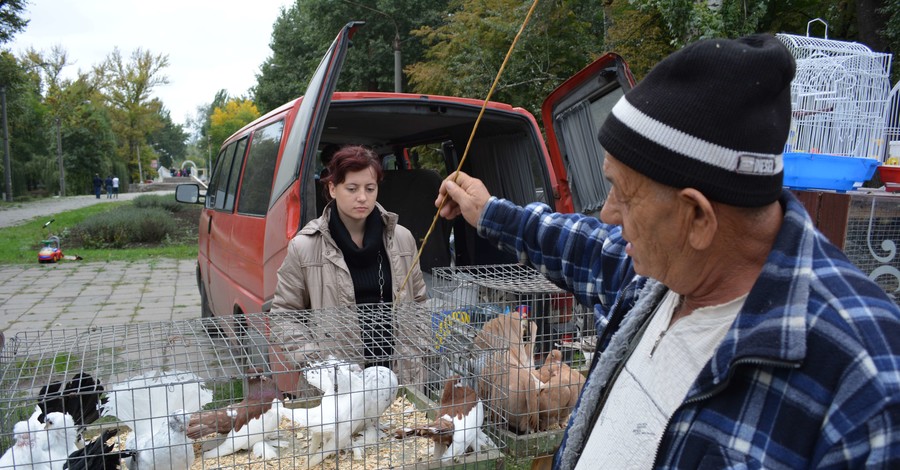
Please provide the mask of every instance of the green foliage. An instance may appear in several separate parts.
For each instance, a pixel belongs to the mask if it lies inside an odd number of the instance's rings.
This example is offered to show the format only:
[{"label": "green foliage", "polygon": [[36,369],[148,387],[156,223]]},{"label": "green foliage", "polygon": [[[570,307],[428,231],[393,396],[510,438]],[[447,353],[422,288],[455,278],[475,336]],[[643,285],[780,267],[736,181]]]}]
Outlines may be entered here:
[{"label": "green foliage", "polygon": [[87,248],[119,248],[133,244],[153,244],[160,243],[178,236],[178,227],[168,211],[157,207],[142,208],[131,206],[124,206],[107,213],[90,217],[73,227],[69,235],[81,241],[81,245]]},{"label": "green foliage", "polygon": [[237,131],[260,116],[260,112],[252,101],[244,99],[232,99],[225,102],[224,106],[215,108],[210,117],[210,126],[209,133],[212,143],[217,148],[229,137]]},{"label": "green foliage", "polygon": [[191,206],[177,202],[171,195],[156,195],[147,194],[138,196],[132,200],[132,205],[138,209],[158,208],[166,211],[170,213],[175,213],[180,212]]},{"label": "green foliage", "polygon": [[[532,3],[515,0],[458,0],[451,4],[453,11],[445,23],[437,27],[424,26],[413,33],[428,46],[424,59],[405,68],[415,92],[481,98],[485,97]],[[523,107],[538,115],[542,100],[557,86],[602,53],[602,17],[594,2],[578,0],[541,3],[520,39],[492,99]]]},{"label": "green foliage", "polygon": [[438,26],[445,18],[448,0],[356,0],[352,1],[320,0],[299,0],[284,10],[274,24],[271,45],[273,55],[262,64],[261,73],[253,90],[254,101],[264,113],[303,94],[313,73],[325,52],[343,26],[352,20],[362,20],[367,24],[354,35],[352,48],[342,69],[337,89],[359,91],[394,91],[394,44],[398,35],[402,63],[414,63],[421,59],[424,49],[419,37],[410,32],[424,25]]},{"label": "green foliage", "polygon": [[28,0],[5,0],[0,3],[0,44],[8,42],[12,39],[15,34],[24,30],[30,20],[23,18],[23,16]]},{"label": "green foliage", "polygon": [[[37,263],[37,252],[42,240],[51,234],[60,235],[63,254],[82,256],[85,261],[129,261],[159,258],[197,259],[197,244],[196,229],[200,205],[185,206],[179,214],[170,214],[166,217],[180,219],[179,229],[175,232],[176,236],[159,245],[147,246],[131,246],[120,248],[86,248],[75,244],[77,240],[71,233],[74,227],[90,217],[113,212],[119,208],[132,206],[133,201],[121,201],[98,204],[76,210],[59,213],[52,216],[33,220],[13,227],[0,228],[0,264],[30,264]],[[41,226],[51,218],[55,219],[48,232]],[[0,211],[7,206],[14,206],[18,203],[0,203]]]}]

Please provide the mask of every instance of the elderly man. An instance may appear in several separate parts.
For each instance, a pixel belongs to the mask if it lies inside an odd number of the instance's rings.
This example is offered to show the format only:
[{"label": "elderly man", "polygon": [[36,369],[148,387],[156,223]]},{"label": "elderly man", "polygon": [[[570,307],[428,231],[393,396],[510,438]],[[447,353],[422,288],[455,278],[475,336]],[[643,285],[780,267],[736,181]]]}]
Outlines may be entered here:
[{"label": "elderly man", "polygon": [[790,85],[796,67],[788,51],[770,35],[757,35],[736,40],[716,39],[691,44],[661,62],[617,103],[598,134],[606,153],[602,168],[613,187],[601,213],[601,221],[583,215],[554,213],[544,204],[521,207],[491,196],[480,181],[462,173],[445,179],[438,199],[449,198],[440,215],[451,218],[461,214],[482,235],[576,294],[580,302],[597,307],[600,349],[552,466],[560,469],[635,468],[900,468],[900,312],[895,304],[816,229],[799,201],[782,189],[783,165],[781,154],[791,121]]}]

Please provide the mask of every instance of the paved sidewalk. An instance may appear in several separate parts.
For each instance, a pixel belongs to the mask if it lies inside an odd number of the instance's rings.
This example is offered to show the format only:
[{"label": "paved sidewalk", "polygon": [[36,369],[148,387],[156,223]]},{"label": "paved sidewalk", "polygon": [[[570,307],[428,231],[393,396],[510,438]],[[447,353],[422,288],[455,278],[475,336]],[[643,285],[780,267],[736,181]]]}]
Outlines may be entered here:
[{"label": "paved sidewalk", "polygon": [[160,259],[140,262],[91,262],[65,261],[55,264],[35,265],[0,265],[0,330],[9,338],[21,331],[32,330],[46,331],[126,323],[182,320],[200,318],[200,300],[195,278],[195,260]]}]

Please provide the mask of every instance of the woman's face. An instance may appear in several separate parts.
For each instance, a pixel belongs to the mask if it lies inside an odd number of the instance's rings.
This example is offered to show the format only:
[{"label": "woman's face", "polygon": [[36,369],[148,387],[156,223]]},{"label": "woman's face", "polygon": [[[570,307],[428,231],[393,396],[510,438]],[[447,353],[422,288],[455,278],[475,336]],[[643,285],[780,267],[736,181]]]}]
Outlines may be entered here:
[{"label": "woman's face", "polygon": [[355,172],[348,172],[343,182],[337,184],[329,183],[329,190],[331,197],[335,200],[335,204],[339,214],[345,222],[354,221],[364,221],[374,209],[378,191],[378,184],[375,171],[371,167]]}]

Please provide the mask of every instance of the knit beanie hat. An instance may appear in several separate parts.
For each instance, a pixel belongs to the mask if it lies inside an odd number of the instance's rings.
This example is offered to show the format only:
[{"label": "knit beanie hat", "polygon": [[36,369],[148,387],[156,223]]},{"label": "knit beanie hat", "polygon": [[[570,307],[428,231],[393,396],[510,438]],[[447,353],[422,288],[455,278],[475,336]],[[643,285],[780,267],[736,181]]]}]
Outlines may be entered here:
[{"label": "knit beanie hat", "polygon": [[693,187],[710,199],[733,206],[758,207],[778,200],[782,191],[783,171],[783,151],[791,121],[790,84],[795,72],[795,62],[788,50],[772,36],[759,34],[736,39],[712,39],[696,42],[672,54],[655,66],[645,78],[619,100],[599,131],[599,142],[612,157],[638,172],[660,183],[677,188]]}]

